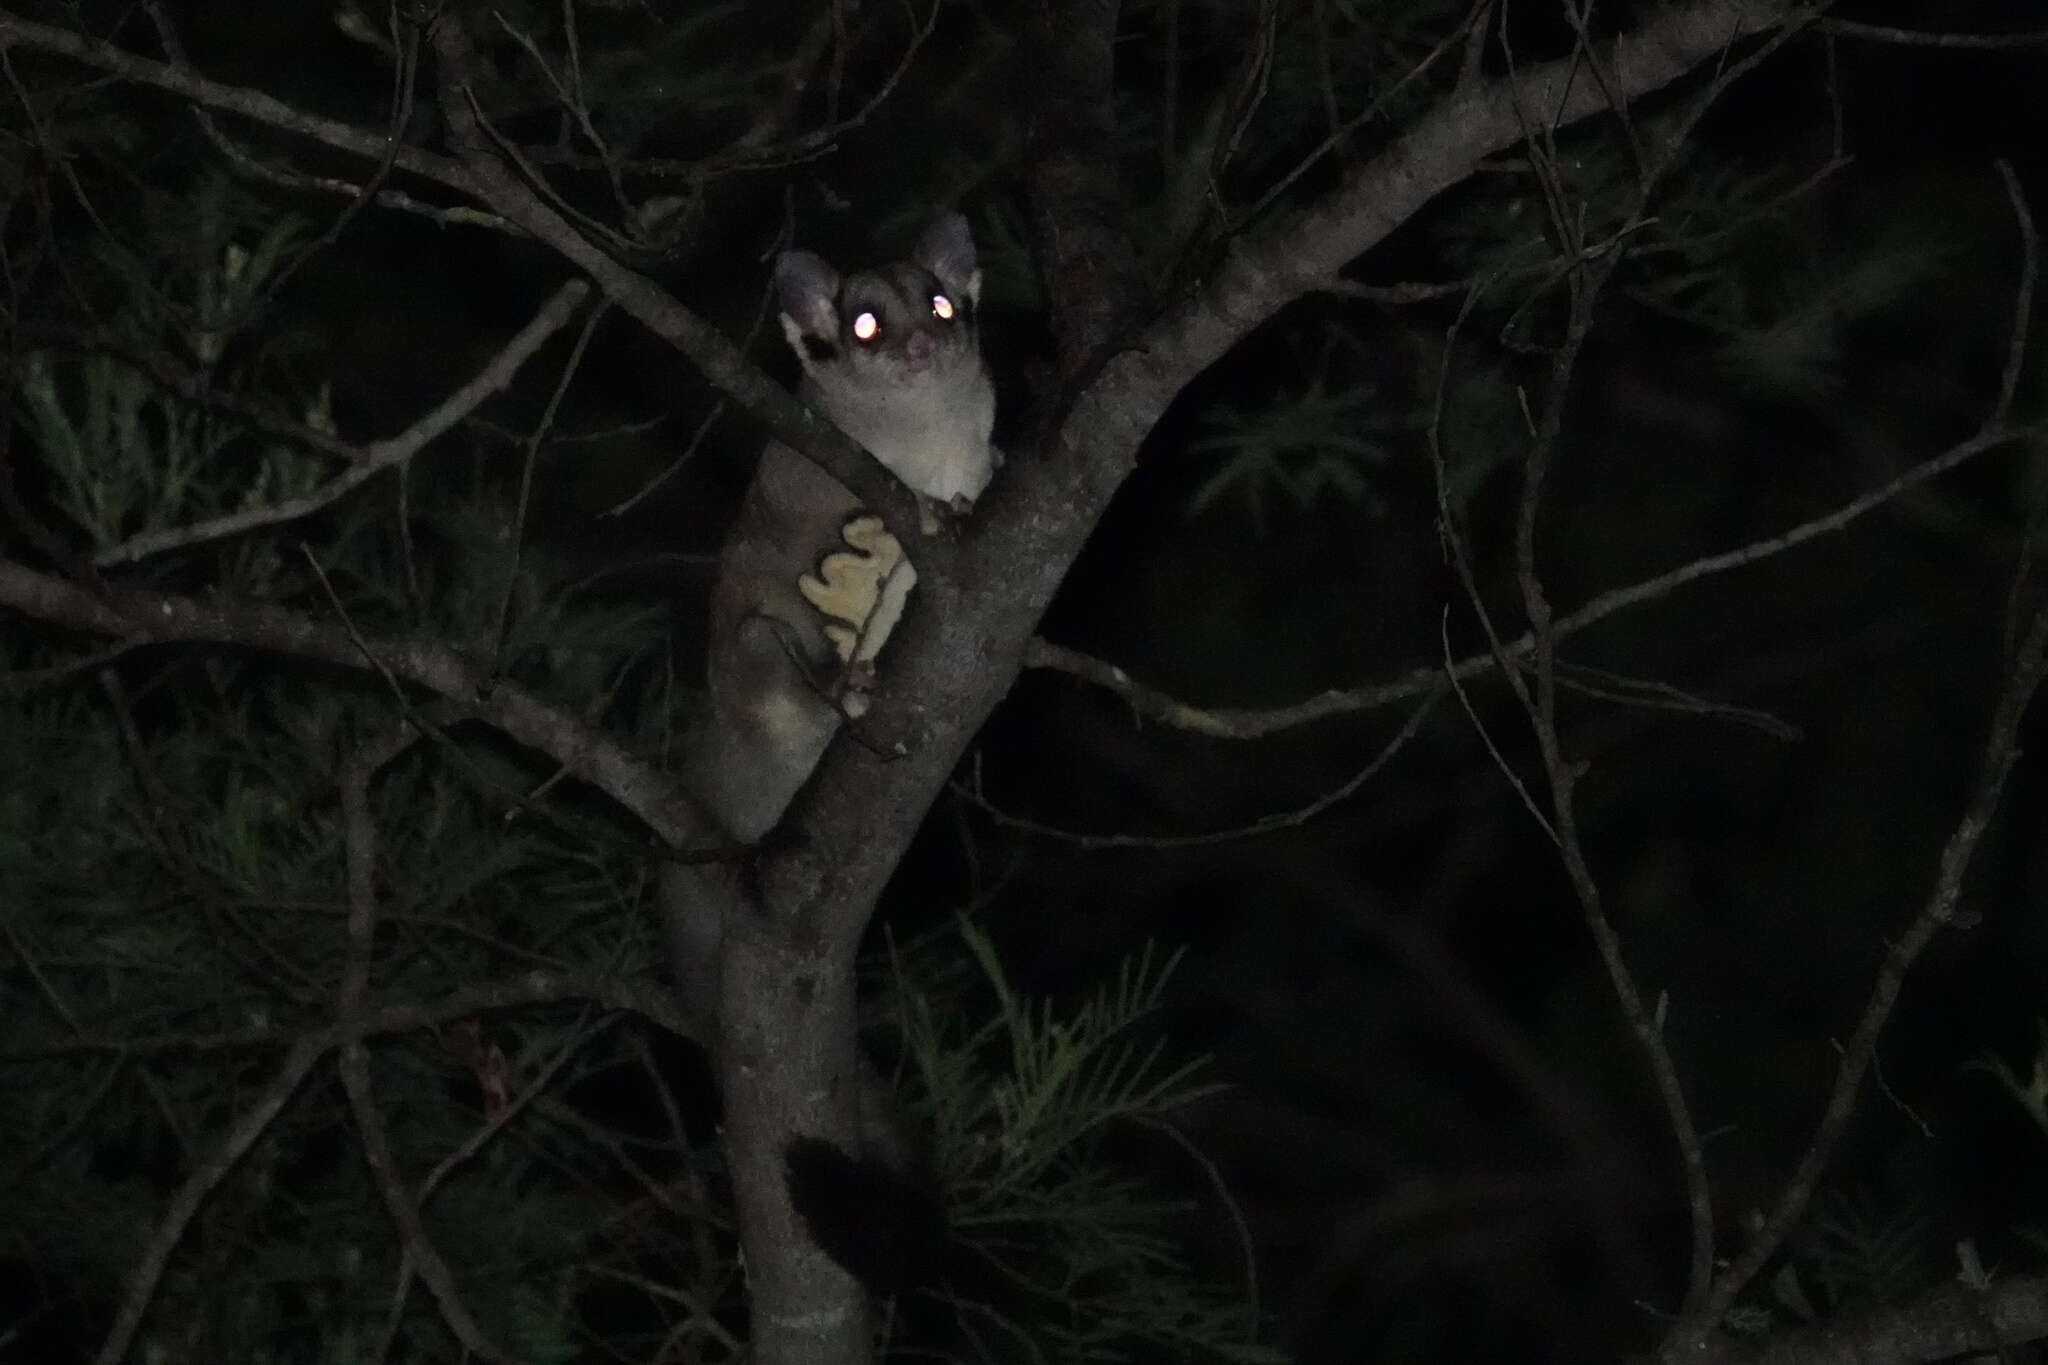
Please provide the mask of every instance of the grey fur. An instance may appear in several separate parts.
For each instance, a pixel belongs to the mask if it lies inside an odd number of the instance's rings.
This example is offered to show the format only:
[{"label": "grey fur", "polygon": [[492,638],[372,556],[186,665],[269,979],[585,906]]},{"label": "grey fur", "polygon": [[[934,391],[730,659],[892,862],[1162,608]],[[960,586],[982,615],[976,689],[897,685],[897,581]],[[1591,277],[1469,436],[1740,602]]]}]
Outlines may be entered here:
[{"label": "grey fur", "polygon": [[[710,718],[691,757],[696,791],[739,842],[756,842],[770,830],[816,765],[846,713],[859,714],[868,672],[894,618],[915,579],[914,567],[861,566],[876,583],[877,611],[862,614],[854,659],[830,639],[833,623],[802,586],[829,556],[847,557],[847,525],[861,510],[849,490],[786,445],[771,442],[721,557],[711,608],[708,656]],[[966,219],[953,212],[935,219],[910,259],[845,277],[808,251],[784,252],[775,269],[783,330],[805,371],[802,394],[921,496],[962,510],[986,488],[998,458],[990,441],[995,399],[977,339],[980,275]],[[869,341],[854,335],[855,320],[871,313],[879,329]],[[935,316],[933,298],[942,295],[954,312],[950,319]]]},{"label": "grey fur", "polygon": [[[916,578],[900,546],[839,482],[781,442],[769,443],[722,555],[711,601],[707,655],[708,715],[689,740],[685,779],[734,842],[755,843],[767,836],[816,766],[844,718],[862,713],[878,655]],[[981,274],[967,220],[950,212],[935,218],[909,259],[845,276],[811,252],[786,251],[774,267],[782,327],[805,372],[801,395],[866,448],[922,498],[965,510],[986,487],[1000,458],[990,443],[995,397],[977,340]],[[724,910],[736,896],[731,866],[671,866],[665,880],[676,972],[694,1013],[714,1020]]]}]

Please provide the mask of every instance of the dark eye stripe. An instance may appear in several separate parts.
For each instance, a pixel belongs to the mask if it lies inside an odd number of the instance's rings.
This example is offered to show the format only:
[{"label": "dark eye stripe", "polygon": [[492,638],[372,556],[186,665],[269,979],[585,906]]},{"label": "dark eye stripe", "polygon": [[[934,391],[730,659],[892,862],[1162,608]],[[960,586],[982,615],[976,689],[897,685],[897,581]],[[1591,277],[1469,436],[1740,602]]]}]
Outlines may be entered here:
[{"label": "dark eye stripe", "polygon": [[[901,262],[857,273],[843,280],[834,303],[845,340],[867,346],[889,343],[903,336],[907,329],[943,325],[973,327],[976,311],[971,300],[957,295],[927,269],[910,262]],[[864,339],[854,330],[862,314],[873,314],[878,329]]]}]

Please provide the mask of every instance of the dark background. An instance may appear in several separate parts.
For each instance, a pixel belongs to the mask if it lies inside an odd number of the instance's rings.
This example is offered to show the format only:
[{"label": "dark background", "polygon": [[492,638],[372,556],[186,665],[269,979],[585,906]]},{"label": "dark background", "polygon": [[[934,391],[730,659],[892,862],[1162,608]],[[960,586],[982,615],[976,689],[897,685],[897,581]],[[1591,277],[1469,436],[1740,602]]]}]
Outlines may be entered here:
[{"label": "dark background", "polygon": [[[1384,773],[1300,827],[1186,848],[1172,842],[1305,805],[1372,761],[1414,699],[1250,741],[1214,740],[1139,721],[1119,698],[1045,668],[1025,673],[972,752],[982,800],[943,800],[885,899],[875,932],[913,938],[971,905],[1022,990],[1077,1000],[1148,942],[1186,947],[1161,1032],[1229,1087],[1175,1119],[1248,1225],[1270,1336],[1308,1361],[1609,1358],[1654,1336],[1682,1286],[1684,1213],[1672,1145],[1557,858],[1456,698],[1445,697]],[[1805,546],[1620,613],[1566,645],[1566,660],[1766,714],[1774,726],[1568,694],[1563,737],[1585,763],[1578,818],[1607,909],[1674,1053],[1707,1144],[1724,1256],[1796,1162],[1885,950],[1925,899],[1981,751],[2044,467],[2038,441],[1990,453]],[[1543,507],[1538,556],[1557,610],[1824,513],[1970,434],[1995,398],[2020,277],[2020,235],[1994,163],[2008,161],[2037,213],[2045,206],[2043,49],[1953,50],[1843,38],[1797,40],[1727,97],[1694,137],[1707,174],[1674,192],[1667,227],[1713,203],[1760,208],[1686,286],[1668,257],[1622,272],[1575,374],[1566,443]],[[1267,707],[1401,677],[1486,648],[1442,546],[1422,425],[1460,295],[1400,307],[1327,295],[1294,306],[1194,383],[1157,429],[1041,630],[1195,706]],[[1950,1280],[1964,1239],[1995,1266],[2032,1265],[2048,1199],[2043,1133],[1973,1060],[1999,1054],[2026,1074],[2048,959],[2048,788],[2023,759],[1967,885],[1968,927],[1942,936],[1911,978],[1880,1052],[1881,1074],[1776,1284],[1751,1305],[1774,1324]],[[691,206],[685,240],[653,269],[668,287],[787,374],[772,318],[749,333],[785,212],[800,243],[845,264],[903,250],[934,203],[962,203],[987,254],[987,334],[1017,458],[1031,458],[1018,418],[1044,380],[1043,306],[1024,242],[1005,6],[953,6],[893,100],[816,162],[721,181]],[[618,316],[606,321],[561,427],[613,434],[549,448],[529,529],[536,544],[615,607],[672,603],[670,657],[690,677],[709,564],[762,435],[730,414],[680,476],[620,521],[598,518],[686,441],[714,398],[670,351]],[[305,269],[279,307],[323,358],[345,435],[400,427],[470,370],[563,274],[551,255],[503,236],[368,212]],[[1502,293],[1460,331],[1446,426],[1467,542],[1504,635],[1521,631],[1510,573],[1520,436],[1512,386],[1542,391],[1554,315]],[[180,18],[194,63],[215,78],[373,126],[388,76],[318,8],[188,5]],[[1350,273],[1368,285],[1459,279],[1535,230],[1534,181],[1507,159],[1432,205]],[[1134,1133],[1124,1153],[1193,1201],[1183,1229],[1197,1266],[1226,1281],[1245,1274],[1231,1215],[1203,1166],[1166,1139]],[[1305,70],[1279,65],[1238,191],[1292,161],[1284,111],[1316,99]],[[1541,791],[1528,725],[1496,677],[1468,693],[1507,765]],[[134,167],[137,179],[188,177],[207,149],[170,99],[137,95],[167,139]],[[1160,80],[1162,6],[1128,7],[1133,148]],[[1187,6],[1186,88],[1230,71],[1232,14]],[[2034,5],[1946,6],[1937,21],[1976,33],[2038,20]],[[1591,186],[1617,155],[1612,123],[1561,140]],[[1078,834],[1156,836],[1161,846],[1095,850],[1010,825],[991,811]],[[1516,52],[1531,61],[1561,49],[1552,15],[1517,14]],[[801,17],[766,5],[727,19],[767,46]],[[1292,415],[1306,432],[1261,457],[1239,435]],[[1828,162],[1837,114],[1844,165],[1781,202],[1775,191]],[[1921,6],[1844,8],[1868,22],[1925,23]],[[687,116],[646,147],[690,155]],[[493,414],[510,426],[546,396],[534,386]],[[1309,393],[1348,399],[1335,417],[1299,418]],[[487,433],[470,432],[477,468],[508,457]],[[540,142],[555,125],[539,111],[507,128]],[[2039,405],[2039,361],[2021,379],[2021,414]]]}]

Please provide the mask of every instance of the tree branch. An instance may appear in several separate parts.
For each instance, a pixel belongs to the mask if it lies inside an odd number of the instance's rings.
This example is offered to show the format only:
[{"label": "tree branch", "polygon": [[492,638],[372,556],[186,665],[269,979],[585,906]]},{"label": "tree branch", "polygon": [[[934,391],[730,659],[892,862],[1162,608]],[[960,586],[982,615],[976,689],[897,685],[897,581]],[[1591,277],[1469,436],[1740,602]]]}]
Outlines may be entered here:
[{"label": "tree branch", "polygon": [[360,646],[348,631],[274,605],[243,603],[217,596],[204,599],[112,587],[94,591],[0,558],[0,603],[69,629],[118,638],[133,646],[153,643],[211,641],[265,649],[357,669],[375,667],[450,700],[464,712],[557,761],[569,773],[597,787],[639,817],[673,849],[709,842],[707,832],[716,828],[670,775],[636,756],[603,731],[485,670],[441,640],[423,636],[365,639]]},{"label": "tree branch", "polygon": [[[1239,739],[1256,738],[1338,716],[1373,710],[1426,695],[1448,680],[1463,682],[1532,656],[1535,636],[1526,633],[1502,643],[1498,659],[1491,650],[1466,656],[1445,667],[1419,668],[1393,680],[1354,688],[1326,690],[1300,701],[1267,708],[1198,706],[1135,679],[1112,662],[1036,637],[1026,644],[1022,666],[1068,673],[1121,697],[1148,720],[1212,737]],[[2037,438],[2048,429],[2048,423],[2033,423],[1978,433],[1875,488],[1859,494],[1832,511],[1737,548],[1700,557],[1651,578],[1597,594],[1580,607],[1554,620],[1550,634],[1560,642],[1624,610],[1660,599],[1692,583],[1764,561],[1844,528],[1877,508],[1991,450]]]},{"label": "tree branch", "polygon": [[400,434],[370,444],[356,452],[353,465],[346,472],[303,494],[263,506],[247,508],[199,522],[140,535],[96,553],[94,563],[104,568],[129,563],[155,554],[305,517],[333,503],[380,472],[404,463],[473,412],[485,399],[509,386],[518,369],[570,318],[590,291],[581,280],[571,280],[560,285],[525,326],[475,375]]},{"label": "tree branch", "polygon": [[308,1036],[293,1046],[270,1081],[206,1161],[196,1167],[167,1204],[132,1273],[113,1324],[96,1358],[96,1365],[119,1365],[126,1355],[176,1245],[203,1203],[272,1123],[325,1050]]},{"label": "tree branch", "polygon": [[489,206],[591,276],[608,298],[654,333],[681,350],[717,388],[731,395],[767,424],[776,435],[850,488],[906,544],[916,543],[908,528],[918,525],[914,497],[857,444],[767,376],[720,332],[642,275],[620,264],[554,209],[506,164],[497,144],[486,134],[471,99],[471,79],[481,60],[456,13],[444,13],[433,29],[441,107],[451,140],[464,158],[466,187]]},{"label": "tree branch", "polygon": [[[1834,1083],[1808,1148],[1770,1216],[1739,1257],[1714,1282],[1704,1321],[1715,1324],[1775,1252],[1806,1209],[1854,1111],[1863,1080],[1873,1064],[1878,1038],[1897,1000],[1908,972],[1938,932],[1954,922],[1966,873],[1998,807],[2004,784],[2019,754],[2018,729],[2048,668],[2048,607],[2036,612],[2003,681],[1972,793],[1943,850],[1933,886],[1917,917],[1889,949],[1855,1029],[1844,1047]],[[1683,1360],[1697,1337],[1672,1343],[1666,1359]]]},{"label": "tree branch", "polygon": [[1487,158],[1521,141],[1528,127],[1563,127],[1663,88],[1737,43],[1807,16],[1809,7],[1787,0],[1699,0],[1665,10],[1638,29],[1612,40],[1599,53],[1606,85],[1582,78],[1583,60],[1576,55],[1518,68],[1515,74],[1453,92],[1347,178],[1343,186],[1267,232],[1239,239],[1207,283],[1116,357],[1095,389],[1120,389],[1120,404],[1147,428],[1183,384],[1287,303],[1320,286],[1417,212],[1429,199],[1470,176]]},{"label": "tree branch", "polygon": [[236,114],[374,162],[390,158],[394,166],[468,195],[476,190],[460,162],[403,144],[394,151],[389,137],[321,116],[303,112],[265,93],[215,82],[168,64],[140,57],[112,44],[0,11],[0,48],[19,45],[64,56],[101,71],[180,96],[201,107]]},{"label": "tree branch", "polygon": [[1122,228],[1127,219],[1121,175],[1115,159],[1101,154],[1114,140],[1113,57],[1119,7],[1115,0],[1058,0],[1038,6],[1031,34],[1038,71],[1030,169],[1034,238],[1040,245],[1060,375],[1076,381],[1136,304],[1139,286],[1135,253]]},{"label": "tree branch", "polygon": [[1999,1351],[2048,1337],[2048,1274],[2009,1276],[1981,1288],[1966,1284],[1947,1285],[1900,1304],[1888,1305],[1771,1339],[1758,1348],[1726,1340],[1678,1357],[1689,1365],[1917,1365]]},{"label": "tree branch", "polygon": [[[406,1188],[372,1091],[366,1045],[360,1033],[341,1044],[338,1071],[363,1140],[364,1156],[409,1259],[428,1286],[448,1328],[468,1351],[493,1362],[512,1358],[485,1333],[460,1293],[452,1270],[428,1236],[418,1208]],[[340,779],[348,910],[346,959],[336,1001],[336,1018],[347,1021],[361,1012],[367,992],[376,920],[375,868],[377,853],[376,825],[369,805],[368,786],[377,771],[417,740],[418,732],[402,721],[391,734],[358,748],[344,763]]]},{"label": "tree branch", "polygon": [[136,1057],[188,1052],[196,1053],[307,1044],[322,1053],[354,1039],[440,1028],[451,1021],[494,1011],[581,1000],[633,1014],[680,1038],[706,1042],[693,1022],[675,1007],[672,994],[653,978],[615,978],[568,971],[536,970],[457,990],[430,1002],[407,1001],[369,1008],[352,1018],[309,1029],[262,1025],[211,1033],[183,1032],[120,1037],[87,1034],[54,1042],[0,1050],[0,1063],[101,1055]]}]

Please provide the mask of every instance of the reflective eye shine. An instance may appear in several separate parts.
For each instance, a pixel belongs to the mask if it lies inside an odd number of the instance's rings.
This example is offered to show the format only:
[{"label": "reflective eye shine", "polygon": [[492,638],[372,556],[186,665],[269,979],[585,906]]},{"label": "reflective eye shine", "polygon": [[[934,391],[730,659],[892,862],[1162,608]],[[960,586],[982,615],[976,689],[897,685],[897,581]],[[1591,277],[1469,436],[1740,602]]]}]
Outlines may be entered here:
[{"label": "reflective eye shine", "polygon": [[949,298],[942,294],[933,294],[931,304],[933,315],[942,320],[950,321],[954,316],[954,307]]},{"label": "reflective eye shine", "polygon": [[854,318],[851,329],[857,339],[865,342],[873,340],[880,331],[879,320],[873,312],[862,312]]}]

